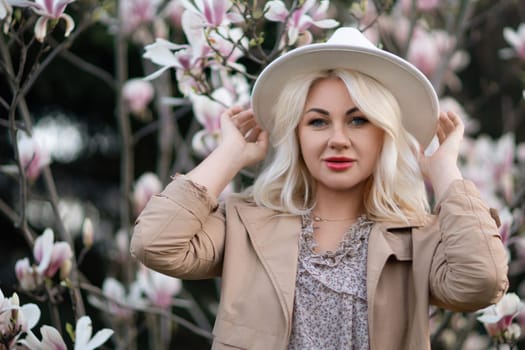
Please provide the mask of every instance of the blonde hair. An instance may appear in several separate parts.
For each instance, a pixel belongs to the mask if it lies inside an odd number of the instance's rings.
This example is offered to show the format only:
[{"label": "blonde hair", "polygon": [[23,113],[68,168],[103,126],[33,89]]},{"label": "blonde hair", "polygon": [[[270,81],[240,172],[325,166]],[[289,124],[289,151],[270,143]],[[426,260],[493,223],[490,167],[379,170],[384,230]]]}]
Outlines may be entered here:
[{"label": "blonde hair", "polygon": [[270,141],[273,148],[266,160],[262,171],[252,186],[245,191],[244,195],[252,198],[257,204],[280,212],[300,215],[308,212],[315,204],[315,183],[304,163],[302,158],[296,133],[297,126],[301,120],[308,93],[314,82],[327,78],[339,78],[344,82],[355,104],[373,124],[384,130],[384,141],[378,163],[367,185],[367,192],[363,200],[369,218],[376,221],[395,221],[422,218],[430,211],[423,178],[417,160],[419,146],[415,138],[403,128],[398,104],[392,94],[378,82],[369,76],[351,70],[335,69],[310,74],[295,78],[284,87],[280,96],[273,109],[275,120],[272,130],[268,130],[270,134]]}]

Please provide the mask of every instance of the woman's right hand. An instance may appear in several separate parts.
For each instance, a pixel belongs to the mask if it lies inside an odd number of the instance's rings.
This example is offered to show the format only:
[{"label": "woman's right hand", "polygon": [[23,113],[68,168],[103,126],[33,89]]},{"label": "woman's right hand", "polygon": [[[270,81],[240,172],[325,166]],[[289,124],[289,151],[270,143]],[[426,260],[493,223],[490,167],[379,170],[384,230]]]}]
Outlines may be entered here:
[{"label": "woman's right hand", "polygon": [[191,171],[186,175],[190,180],[207,188],[210,195],[217,197],[232,180],[241,169],[264,159],[269,145],[268,134],[257,125],[252,110],[244,110],[240,107],[232,107],[224,112],[221,116],[221,142],[218,147]]},{"label": "woman's right hand", "polygon": [[251,109],[243,110],[242,107],[237,106],[227,109],[221,116],[221,143],[218,147],[226,149],[230,155],[229,159],[236,162],[240,162],[239,167],[241,168],[252,165],[264,159],[268,149],[269,141],[268,132],[260,128]]}]

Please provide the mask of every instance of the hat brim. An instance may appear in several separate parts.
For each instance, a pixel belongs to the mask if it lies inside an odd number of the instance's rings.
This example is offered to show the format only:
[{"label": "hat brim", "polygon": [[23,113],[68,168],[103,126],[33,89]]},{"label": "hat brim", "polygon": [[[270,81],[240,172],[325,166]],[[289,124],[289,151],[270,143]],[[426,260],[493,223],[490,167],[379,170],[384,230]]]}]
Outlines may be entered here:
[{"label": "hat brim", "polygon": [[418,69],[408,62],[395,55],[383,50],[323,43],[304,46],[293,50],[271,62],[261,73],[255,83],[252,94],[252,107],[257,121],[264,129],[271,130],[274,116],[271,108],[276,102],[287,82],[295,76],[328,69],[351,69],[365,74],[375,79],[387,88],[397,100],[401,111],[403,125],[418,141],[425,149],[434,137],[439,112],[438,99],[434,89],[429,81]]}]

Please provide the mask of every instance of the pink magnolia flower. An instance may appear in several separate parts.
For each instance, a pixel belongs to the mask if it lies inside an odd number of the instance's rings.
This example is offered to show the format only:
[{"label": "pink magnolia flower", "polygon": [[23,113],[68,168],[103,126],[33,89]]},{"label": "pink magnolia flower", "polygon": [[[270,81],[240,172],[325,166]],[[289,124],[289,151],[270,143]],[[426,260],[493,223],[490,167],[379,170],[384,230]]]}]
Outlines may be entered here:
[{"label": "pink magnolia flower", "polygon": [[47,34],[47,26],[50,19],[52,20],[63,19],[66,23],[65,37],[68,37],[74,28],[75,24],[71,16],[64,13],[66,6],[70,3],[74,2],[76,0],[36,0],[32,1],[26,0],[9,0],[13,6],[24,7],[30,7],[34,12],[40,16],[40,17],[35,24],[34,30],[36,39],[42,42]]},{"label": "pink magnolia flower", "polygon": [[496,304],[488,307],[480,311],[481,315],[477,319],[482,322],[489,335],[495,337],[502,336],[505,331],[509,329],[515,317],[519,314],[523,307],[523,304],[520,299],[519,296],[514,293],[508,293]]},{"label": "pink magnolia flower", "polygon": [[[407,59],[422,71],[427,77],[432,78],[444,55],[454,48],[455,44],[455,39],[444,31],[440,30],[426,31],[420,27],[416,27],[407,55]],[[456,51],[452,57],[448,68],[452,71],[456,71],[462,69],[468,62],[468,57],[464,51]]]},{"label": "pink magnolia flower", "polygon": [[[202,13],[194,7],[193,10],[188,10],[183,13],[181,21],[183,30],[188,44],[176,44],[160,38],[156,39],[155,43],[146,46],[143,57],[149,59],[154,63],[161,66],[160,69],[146,77],[146,80],[154,79],[170,68],[175,68],[178,86],[183,95],[187,96],[194,93],[201,93],[208,90],[208,86],[202,85],[206,77],[205,69],[212,67],[214,71],[225,63],[229,66],[241,71],[245,70],[244,66],[235,62],[244,54],[238,45],[247,46],[247,40],[243,38],[243,31],[239,28],[231,28],[223,26],[216,27],[211,32],[199,24],[202,20]],[[204,6],[204,2],[195,2]],[[185,2],[186,6],[193,6]]]},{"label": "pink magnolia flower", "polygon": [[54,234],[52,230],[47,228],[42,235],[37,238],[33,250],[33,254],[38,266],[30,265],[28,258],[18,260],[15,265],[15,272],[22,288],[28,290],[32,290],[38,287],[43,281],[45,277],[52,278],[62,266],[69,267],[72,254],[72,250],[68,243],[64,242],[60,242],[54,243]]},{"label": "pink magnolia flower", "polygon": [[196,26],[211,28],[215,28],[232,23],[242,22],[244,19],[241,15],[235,12],[230,12],[232,5],[232,0],[194,0],[195,5],[189,1],[183,0],[183,5],[188,11],[192,12],[197,16],[193,17],[197,20],[192,23]]},{"label": "pink magnolia flower", "polygon": [[42,284],[44,280],[43,276],[37,272],[35,267],[31,265],[29,260],[27,257],[17,261],[15,265],[15,273],[22,289],[28,291],[34,290]]},{"label": "pink magnolia flower", "polygon": [[139,177],[134,186],[133,199],[134,204],[136,213],[140,213],[146,205],[152,196],[158,194],[162,189],[162,184],[156,174],[150,172],[146,172]]},{"label": "pink magnolia flower", "polygon": [[28,332],[27,337],[19,342],[29,349],[56,350],[67,350],[67,347],[62,337],[58,331],[53,327],[45,325],[40,328],[42,338],[41,342],[32,331]]},{"label": "pink magnolia flower", "polygon": [[18,147],[21,163],[24,168],[27,179],[34,182],[39,176],[43,167],[49,164],[51,161],[48,151],[33,137],[28,137],[25,133],[21,133],[18,142]]},{"label": "pink magnolia flower", "polygon": [[428,30],[425,26],[423,22],[416,22],[414,30],[409,38],[410,21],[396,12],[390,16],[384,16],[379,20],[382,31],[390,33],[394,39],[398,47],[403,48],[407,45],[407,41],[410,40],[406,59],[416,66],[419,69],[430,79],[434,79],[436,73],[443,63],[442,60],[449,57],[451,51],[452,53],[446,65],[442,80],[447,86],[453,90],[459,90],[461,87],[461,80],[457,77],[456,73],[468,65],[470,61],[470,57],[466,51],[456,49],[456,37],[449,35],[445,30]]},{"label": "pink magnolia flower", "polygon": [[137,279],[135,283],[135,289],[145,294],[150,303],[161,308],[167,308],[171,306],[173,297],[180,292],[182,288],[182,284],[181,280],[157,272],[149,269],[141,265],[141,267],[137,273]]},{"label": "pink magnolia flower", "polygon": [[129,254],[129,235],[127,230],[123,228],[120,228],[115,235],[115,243],[117,250],[117,257],[121,262],[125,262]]},{"label": "pink magnolia flower", "polygon": [[234,104],[234,100],[232,95],[226,88],[219,88],[212,93],[213,100],[206,96],[193,94],[189,96],[193,106],[194,116],[205,129],[199,131],[193,136],[192,143],[192,147],[197,154],[201,156],[206,156],[214,149],[217,147],[220,141],[220,115],[226,110],[226,106],[230,106]]},{"label": "pink magnolia flower", "polygon": [[176,69],[176,75],[180,91],[185,95],[195,91],[200,91],[200,84],[197,78],[204,74],[204,70],[207,66],[207,58],[212,55],[212,50],[207,43],[202,28],[194,26],[196,14],[189,11],[185,11],[182,17],[182,25],[188,44],[175,44],[161,38],[157,38],[154,44],[146,45],[143,57],[149,59],[154,63],[162,66],[159,70],[151,74],[145,78],[146,80],[155,79],[165,71],[171,68]]},{"label": "pink magnolia flower", "polygon": [[159,6],[162,4],[162,0],[127,0],[121,2],[123,14],[122,19],[123,17],[122,30],[126,33],[131,33],[138,29],[141,25],[152,23],[156,18]]},{"label": "pink magnolia flower", "polygon": [[53,277],[61,266],[72,257],[72,250],[68,243],[64,242],[60,242],[54,243],[54,234],[52,230],[47,228],[41,236],[36,239],[34,249],[33,251],[35,260],[39,263],[37,270],[38,272],[47,277]]},{"label": "pink magnolia flower", "polygon": [[388,18],[385,16],[378,16],[378,12],[375,5],[374,1],[370,0],[365,1],[367,2],[353,2],[350,10],[352,17],[356,20],[358,28],[366,28],[363,33],[368,39],[377,45],[380,41],[380,34],[379,32],[380,24],[383,18]]},{"label": "pink magnolia flower", "polygon": [[114,331],[110,329],[106,328],[99,331],[92,337],[92,322],[89,316],[82,316],[77,320],[75,330],[75,343],[74,350],[90,350],[98,348],[99,346],[103,344],[113,335]]},{"label": "pink magnolia flower", "polygon": [[310,39],[303,42],[305,44],[311,42],[311,33],[307,30],[313,26],[325,29],[334,28],[340,23],[333,19],[327,19],[325,18],[329,5],[329,0],[321,0],[319,5],[315,6],[317,0],[306,0],[302,5],[291,12],[287,9],[285,3],[280,0],[273,0],[266,3],[264,10],[264,17],[270,21],[279,22],[286,22],[287,34],[287,45],[294,45],[298,40],[300,35],[304,34]]},{"label": "pink magnolia flower", "polygon": [[[248,42],[244,35],[242,28],[236,28],[220,27],[209,34],[209,38],[210,46],[215,52],[219,53],[222,58],[226,59],[226,61],[220,63],[213,59],[210,61],[210,65],[220,69],[225,64],[235,68],[239,71],[245,71],[245,67],[235,62],[245,54],[238,45],[248,49]],[[239,44],[232,44],[237,43]]]},{"label": "pink magnolia flower", "polygon": [[180,28],[181,26],[182,15],[185,10],[184,3],[180,0],[170,0],[166,6],[163,12],[164,15],[168,18],[170,23],[176,28]]},{"label": "pink magnolia flower", "polygon": [[480,191],[491,206],[498,208],[504,208],[504,202],[510,203],[514,192],[514,183],[513,179],[515,170],[514,160],[515,146],[514,138],[513,134],[508,133],[496,140],[492,140],[487,136],[483,135],[475,139],[465,138],[463,147],[461,150],[463,161],[461,165],[461,170],[465,177],[475,182]]},{"label": "pink magnolia flower", "polygon": [[[82,316],[77,320],[75,330],[75,339],[74,350],[92,350],[98,348],[103,344],[113,335],[114,331],[108,328],[98,331],[92,339],[92,322],[89,316]],[[30,349],[53,350],[67,350],[67,347],[60,333],[53,327],[48,326],[44,326],[40,329],[42,336],[41,342],[32,332],[29,332],[27,338],[20,342]]]},{"label": "pink magnolia flower", "polygon": [[126,294],[124,286],[117,280],[111,277],[109,277],[104,280],[102,287],[103,295],[107,297],[109,300],[100,298],[92,295],[88,296],[89,303],[95,307],[106,312],[119,319],[128,319],[134,312],[128,308],[125,308],[110,300],[117,300],[117,301],[129,304],[133,304],[131,299]]},{"label": "pink magnolia flower", "polygon": [[27,332],[37,324],[40,317],[40,309],[34,304],[26,304],[20,307],[19,299],[16,293],[13,293],[10,299],[5,297],[1,289],[0,290],[0,339],[2,339],[2,344],[6,345],[8,349],[14,348],[16,342],[23,333]]},{"label": "pink magnolia flower", "polygon": [[498,215],[500,219],[500,222],[499,231],[502,241],[502,242],[506,247],[508,243],[510,243],[509,240],[511,232],[511,228],[515,218],[514,217],[507,206],[498,211]]},{"label": "pink magnolia flower", "polygon": [[521,23],[516,31],[511,28],[505,27],[503,31],[503,35],[505,39],[512,47],[511,51],[503,49],[500,53],[504,58],[509,58],[512,56],[516,56],[521,59],[525,61],[525,23]]},{"label": "pink magnolia flower", "polygon": [[123,97],[129,108],[132,113],[136,115],[140,116],[144,115],[147,107],[153,98],[154,94],[154,89],[152,84],[148,81],[141,79],[130,79],[124,84],[122,92],[123,93]]},{"label": "pink magnolia flower", "polygon": [[[188,68],[188,59],[180,57],[180,53],[185,50],[189,49],[188,45],[184,45],[175,44],[161,38],[157,38],[154,43],[146,46],[143,57],[149,59],[154,63],[162,66],[162,68],[146,77],[147,80],[154,79],[161,75],[162,73],[170,68],[175,68],[184,69]],[[171,51],[177,51],[175,54]]]}]

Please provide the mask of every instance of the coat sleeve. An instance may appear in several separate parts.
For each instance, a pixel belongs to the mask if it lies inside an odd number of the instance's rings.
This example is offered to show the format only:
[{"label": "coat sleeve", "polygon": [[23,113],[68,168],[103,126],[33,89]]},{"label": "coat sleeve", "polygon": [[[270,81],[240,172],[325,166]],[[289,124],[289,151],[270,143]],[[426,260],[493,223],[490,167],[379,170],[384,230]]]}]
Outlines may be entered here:
[{"label": "coat sleeve", "polygon": [[216,200],[210,197],[205,188],[194,183],[183,176],[178,175],[173,180],[159,195],[153,196],[137,219],[130,245],[131,254],[149,268],[174,277],[186,279],[199,279],[219,276],[221,272],[225,232],[225,223],[223,211],[218,206]]},{"label": "coat sleeve", "polygon": [[478,191],[472,182],[459,180],[452,183],[446,193],[436,207],[437,214],[437,220],[434,224],[439,231],[441,237],[432,260],[430,274],[430,280],[431,302],[437,306],[457,311],[473,311],[495,303],[502,297],[508,288],[507,269],[507,255],[497,228],[498,217],[483,202]]}]

